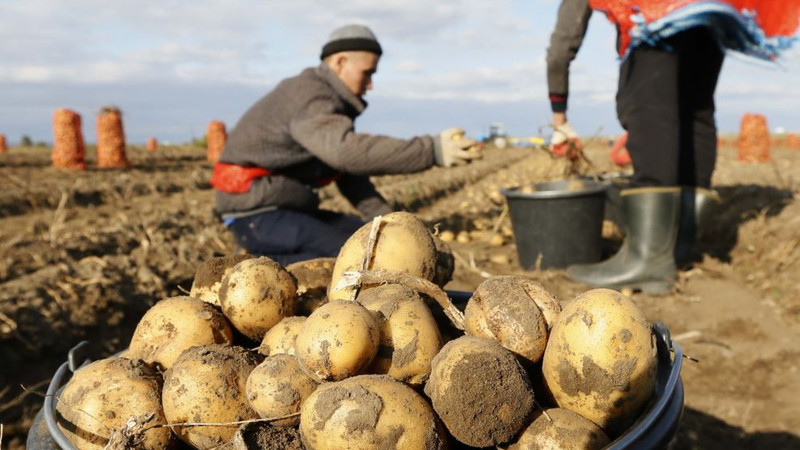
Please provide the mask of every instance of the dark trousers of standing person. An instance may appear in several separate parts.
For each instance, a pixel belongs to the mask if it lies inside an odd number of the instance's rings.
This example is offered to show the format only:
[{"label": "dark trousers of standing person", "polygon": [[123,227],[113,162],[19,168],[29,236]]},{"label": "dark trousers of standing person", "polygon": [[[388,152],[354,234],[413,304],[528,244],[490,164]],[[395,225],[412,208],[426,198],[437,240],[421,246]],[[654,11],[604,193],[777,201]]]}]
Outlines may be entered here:
[{"label": "dark trousers of standing person", "polygon": [[637,47],[621,65],[617,98],[617,113],[623,128],[629,131],[627,146],[634,168],[631,187],[656,186],[687,186],[709,188],[717,154],[717,132],[714,115],[715,111],[714,95],[724,56],[710,29],[699,27],[684,31],[667,40],[663,48]]},{"label": "dark trousers of standing person", "polygon": [[619,251],[608,260],[599,263],[570,266],[567,271],[568,277],[594,287],[641,290],[653,294],[665,294],[672,290],[680,262],[692,253],[697,227],[697,203],[696,188],[709,188],[716,158],[716,135],[714,94],[724,55],[708,28],[695,28],[680,33],[665,41],[663,48],[638,47],[632,51],[621,66],[617,99],[617,111],[621,124],[629,133],[627,144],[634,168],[630,189],[621,192],[626,238]]},{"label": "dark trousers of standing person", "polygon": [[295,262],[322,257],[336,257],[342,245],[364,222],[356,217],[323,210],[312,213],[283,209],[278,209],[246,217],[236,219],[230,226],[238,245],[249,253],[258,256],[266,256],[285,266]]}]

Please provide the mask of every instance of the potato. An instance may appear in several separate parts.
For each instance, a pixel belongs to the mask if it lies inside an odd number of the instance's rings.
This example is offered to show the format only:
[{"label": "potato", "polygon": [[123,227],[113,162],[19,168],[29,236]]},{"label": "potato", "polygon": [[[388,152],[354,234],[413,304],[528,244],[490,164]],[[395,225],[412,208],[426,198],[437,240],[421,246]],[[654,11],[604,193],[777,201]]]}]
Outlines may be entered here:
[{"label": "potato", "polygon": [[251,372],[258,365],[258,355],[241,347],[226,345],[210,345],[202,347],[193,347],[183,353],[165,374],[162,402],[166,419],[180,439],[198,449],[209,449],[227,442],[234,434],[237,428],[230,426],[202,426],[182,427],[178,425],[189,422],[214,423],[226,423],[258,418],[257,413],[249,406],[246,396],[246,381]]},{"label": "potato", "polygon": [[296,315],[308,316],[318,307],[327,302],[327,289],[331,282],[332,273],[335,262],[335,258],[316,258],[291,264],[286,267],[287,271],[294,276],[297,282],[298,297],[296,303]]},{"label": "potato", "polygon": [[239,262],[223,280],[219,293],[223,313],[242,334],[255,341],[261,341],[267,331],[285,317],[294,315],[297,286],[292,276],[276,262],[266,257],[260,257]]},{"label": "potato", "polygon": [[300,316],[294,316],[290,317],[286,317],[268,331],[265,335],[257,352],[265,356],[270,356],[278,354],[284,354],[295,355],[295,341],[299,332],[307,318]]},{"label": "potato", "polygon": [[251,255],[228,255],[230,256],[215,257],[200,264],[197,268],[190,292],[190,296],[207,302],[219,307],[220,303],[218,293],[224,276],[228,274],[235,265],[243,260],[253,258]]},{"label": "potato", "polygon": [[504,347],[533,363],[540,361],[544,353],[550,329],[561,308],[554,298],[539,284],[531,280],[515,276],[497,276],[481,282],[468,302],[465,311],[465,332],[470,335],[496,339]]},{"label": "potato", "polygon": [[149,363],[157,363],[165,369],[169,369],[182,352],[191,347],[213,344],[229,344],[233,342],[233,331],[228,321],[215,306],[192,297],[180,296],[161,300],[148,310],[137,325],[132,337],[126,356],[132,358],[139,358]]},{"label": "potato", "polygon": [[612,438],[624,431],[638,416],[654,392],[657,369],[657,354],[656,341],[647,318],[632,301],[615,291],[607,289],[593,289],[582,294],[567,304],[553,326],[543,360],[542,370],[545,385],[559,407],[571,410],[599,425]]},{"label": "potato", "polygon": [[[381,269],[404,272],[431,281],[435,278],[437,264],[437,256],[436,249],[432,236],[423,223],[412,214],[404,212],[394,212],[382,217],[371,260],[367,268],[372,270]],[[373,223],[367,223],[354,233],[345,243],[341,249],[334,266],[331,283],[328,292],[329,300],[350,300],[353,292],[350,288],[336,290],[336,285],[345,272],[361,269],[371,229]]]},{"label": "potato", "polygon": [[273,426],[269,423],[257,422],[243,425],[239,428],[233,438],[227,443],[215,450],[305,450],[301,440],[299,430],[293,427],[281,427]]},{"label": "potato", "polygon": [[295,354],[302,366],[318,381],[339,380],[361,373],[373,360],[378,350],[380,338],[380,326],[377,319],[372,313],[356,302],[344,301],[332,301],[323,305],[310,315],[302,327],[295,341]]},{"label": "potato", "polygon": [[[151,366],[138,359],[112,357],[96,361],[77,370],[61,392],[57,406],[57,424],[69,441],[76,447],[82,449],[104,449],[113,432],[121,430],[130,418],[137,418],[143,427],[167,424],[161,404],[162,379],[159,373]],[[174,437],[168,427],[151,428],[144,432],[140,448],[157,450],[172,446]]]},{"label": "potato", "polygon": [[386,375],[363,375],[336,382],[323,384],[307,399],[301,410],[300,432],[304,443],[309,450],[358,450],[362,449],[435,450],[446,448],[445,434],[432,409],[422,396],[406,385]]},{"label": "potato", "polygon": [[446,241],[436,236],[432,236],[434,241],[437,256],[436,261],[436,269],[434,277],[432,281],[439,286],[443,288],[452,278],[455,267],[455,261],[454,256],[450,247]]},{"label": "potato", "polygon": [[535,419],[523,432],[514,443],[506,449],[511,450],[533,450],[537,449],[560,450],[598,450],[604,448],[610,441],[607,435],[598,426],[587,419],[569,410],[558,408],[552,408],[545,411],[546,415],[540,411],[536,412]]},{"label": "potato", "polygon": [[480,337],[464,336],[447,343],[433,361],[431,375],[424,392],[431,398],[434,409],[452,435],[462,443],[475,447],[487,447],[510,441],[528,422],[534,408],[534,393],[527,374],[514,355],[494,340]]},{"label": "potato", "polygon": [[357,299],[367,309],[377,314],[381,324],[380,349],[368,371],[372,373],[387,374],[398,380],[414,385],[422,384],[427,380],[430,373],[432,360],[441,348],[441,338],[437,324],[430,310],[420,296],[410,288],[400,285],[384,285],[361,291]]},{"label": "potato", "polygon": [[[252,409],[262,418],[274,418],[288,415],[299,412],[302,404],[306,399],[317,387],[318,383],[303,371],[297,361],[293,356],[285,354],[277,354],[266,359],[251,372],[247,380],[246,389],[247,399]],[[275,426],[292,426],[299,423],[299,416],[271,422]]]}]

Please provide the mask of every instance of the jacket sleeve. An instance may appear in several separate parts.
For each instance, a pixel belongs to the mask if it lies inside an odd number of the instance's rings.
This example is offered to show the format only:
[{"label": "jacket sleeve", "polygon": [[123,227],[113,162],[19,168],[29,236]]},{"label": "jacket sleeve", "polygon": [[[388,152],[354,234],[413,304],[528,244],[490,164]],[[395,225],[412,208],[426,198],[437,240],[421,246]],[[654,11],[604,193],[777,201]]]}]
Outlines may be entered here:
[{"label": "jacket sleeve", "polygon": [[434,144],[432,136],[418,136],[407,140],[355,132],[353,119],[335,111],[335,103],[328,98],[319,97],[311,100],[301,113],[290,122],[289,133],[295,141],[330,167],[342,172],[358,175],[378,175],[419,172],[434,165]]},{"label": "jacket sleeve", "polygon": [[344,174],[337,182],[337,186],[340,191],[361,214],[365,220],[369,220],[378,215],[384,215],[393,211],[386,201],[376,189],[368,177],[348,174]]},{"label": "jacket sleeve", "polygon": [[547,52],[547,69],[549,96],[553,112],[565,112],[567,108],[567,101],[569,89],[569,67],[579,50],[585,35],[592,11],[587,0],[562,0],[558,13],[556,24],[550,39],[550,43]]}]

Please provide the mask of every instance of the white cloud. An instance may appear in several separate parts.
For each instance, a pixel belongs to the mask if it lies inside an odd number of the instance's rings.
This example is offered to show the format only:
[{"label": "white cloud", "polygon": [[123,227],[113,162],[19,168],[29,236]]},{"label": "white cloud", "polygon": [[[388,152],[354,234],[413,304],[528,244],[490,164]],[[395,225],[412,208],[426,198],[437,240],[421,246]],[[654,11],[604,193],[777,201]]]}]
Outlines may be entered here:
[{"label": "white cloud", "polygon": [[[334,27],[352,22],[366,23],[376,32],[385,50],[374,93],[378,98],[424,106],[427,102],[467,101],[499,110],[509,102],[527,102],[537,115],[548,116],[544,56],[558,3],[554,0],[451,0],[443,3],[426,0],[356,0],[334,3],[327,0],[113,0],[4,0],[0,6],[0,83],[25,93],[0,103],[0,116],[18,120],[13,111],[25,110],[27,103],[50,105],[56,89],[91,88],[102,98],[114,99],[122,89],[149,89],[123,98],[136,98],[143,108],[168,102],[176,115],[184,114],[191,96],[171,97],[173,91],[156,87],[179,85],[199,89],[211,86],[259,93],[283,77],[295,75],[301,68],[317,64],[318,50]],[[614,124],[613,106],[618,65],[613,49],[615,32],[600,15],[592,20],[588,37],[571,70],[571,116],[577,116],[581,110],[609,112],[599,120]],[[789,112],[800,102],[800,86],[790,78],[800,71],[800,53],[796,52],[784,71],[772,71],[735,61],[726,63],[718,92],[718,104],[728,114],[748,107]],[[213,105],[201,105],[209,110],[213,116]],[[72,101],[91,102],[64,96]]]},{"label": "white cloud", "polygon": [[416,61],[410,60],[402,60],[395,65],[394,70],[401,73],[417,73],[421,71],[422,67],[420,63]]}]

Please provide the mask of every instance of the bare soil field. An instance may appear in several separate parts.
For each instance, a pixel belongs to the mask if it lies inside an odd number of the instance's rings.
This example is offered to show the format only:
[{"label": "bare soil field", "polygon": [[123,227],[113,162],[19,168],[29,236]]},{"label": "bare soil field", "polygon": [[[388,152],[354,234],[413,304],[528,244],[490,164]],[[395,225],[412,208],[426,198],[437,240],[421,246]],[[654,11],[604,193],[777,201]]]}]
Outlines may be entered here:
[{"label": "bare soil field", "polygon": [[[25,436],[50,378],[71,347],[86,338],[102,356],[126,349],[137,321],[156,300],[189,292],[197,264],[211,257],[236,252],[232,236],[213,214],[214,194],[208,183],[212,165],[205,161],[205,149],[164,147],[152,153],[132,146],[127,150],[134,167],[124,170],[61,171],[51,167],[49,148],[14,148],[0,157],[0,337],[0,419],[4,427],[0,442],[10,449],[24,448]],[[800,449],[800,207],[800,151],[774,147],[772,163],[747,165],[736,161],[736,149],[722,147],[713,181],[723,200],[716,208],[711,231],[704,236],[705,260],[682,274],[672,295],[656,297],[636,293],[632,298],[652,319],[665,322],[686,353],[700,362],[685,361],[682,375],[686,390],[686,409],[673,448],[722,449]],[[415,175],[376,177],[376,186],[396,208],[415,213],[429,225],[444,230],[471,232],[469,242],[452,242],[457,270],[447,289],[472,290],[489,275],[519,274],[536,280],[563,302],[588,289],[567,279],[562,271],[521,268],[500,188],[564,178],[572,171],[594,174],[612,170],[607,147],[596,143],[586,151],[591,164],[575,167],[538,149],[487,149],[484,159],[468,166],[446,169],[435,168]],[[330,186],[322,192],[324,207],[340,211],[353,211]],[[492,231],[505,236],[503,245],[488,242]],[[619,243],[608,240],[608,252]]]}]

